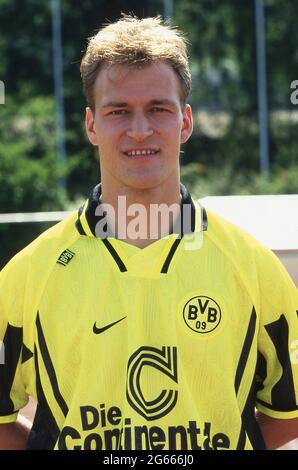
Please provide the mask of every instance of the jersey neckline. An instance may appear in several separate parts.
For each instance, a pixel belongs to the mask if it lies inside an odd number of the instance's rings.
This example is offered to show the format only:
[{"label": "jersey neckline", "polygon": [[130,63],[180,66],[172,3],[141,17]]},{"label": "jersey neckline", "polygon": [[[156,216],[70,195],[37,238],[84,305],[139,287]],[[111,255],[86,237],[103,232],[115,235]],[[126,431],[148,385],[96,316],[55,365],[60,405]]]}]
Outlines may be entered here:
[{"label": "jersey neckline", "polygon": [[76,223],[76,227],[81,236],[96,238],[102,242],[106,249],[107,254],[113,258],[115,263],[114,267],[123,273],[145,277],[168,274],[170,265],[172,269],[174,254],[176,260],[178,249],[185,234],[191,236],[207,230],[207,215],[205,209],[198,203],[194,203],[188,190],[181,183],[180,188],[181,199],[180,210],[180,224],[179,231],[175,231],[168,235],[155,241],[143,248],[136,247],[135,253],[131,256],[126,248],[127,242],[123,240],[119,240],[108,234],[105,238],[96,235],[96,224],[102,219],[103,215],[95,215],[99,213],[102,214],[104,210],[97,210],[100,205],[101,184],[98,184],[93,190],[89,198],[79,210]]},{"label": "jersey neckline", "polygon": [[[180,184],[181,204],[180,203],[181,217],[181,223],[180,230],[171,233],[177,234],[181,239],[183,235],[207,230],[208,226],[207,216],[205,208],[198,203],[195,204],[187,188],[182,184]],[[110,236],[108,233],[106,237],[98,236],[96,233],[96,226],[103,216],[95,214],[99,212],[97,209],[101,204],[100,200],[101,192],[101,182],[95,186],[90,196],[86,201],[84,205],[79,208],[78,213],[78,217],[76,221],[76,228],[81,235],[103,239],[116,237]],[[187,209],[190,209],[190,223],[187,224],[183,219],[183,215],[187,213]],[[198,217],[198,212],[196,209],[196,206],[200,209]]]}]

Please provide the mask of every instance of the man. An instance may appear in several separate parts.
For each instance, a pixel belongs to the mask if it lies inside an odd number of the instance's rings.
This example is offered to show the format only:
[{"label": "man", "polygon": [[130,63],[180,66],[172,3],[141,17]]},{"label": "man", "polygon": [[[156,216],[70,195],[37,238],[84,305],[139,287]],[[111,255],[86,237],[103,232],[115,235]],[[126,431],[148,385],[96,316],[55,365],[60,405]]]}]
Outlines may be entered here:
[{"label": "man", "polygon": [[[90,142],[98,147],[102,182],[79,211],[46,232],[13,259],[2,272],[0,288],[1,335],[5,356],[0,372],[0,441],[3,448],[55,449],[188,449],[195,450],[276,448],[297,437],[298,399],[297,328],[298,301],[296,288],[277,259],[247,235],[194,203],[186,189],[180,185],[179,168],[180,145],[188,140],[192,131],[192,112],[186,101],[190,88],[190,76],[185,43],[179,31],[163,25],[158,18],[139,19],[126,17],[104,28],[90,41],[80,69],[89,106],[86,112],[86,128]],[[26,404],[29,394],[37,400],[38,408],[30,435],[16,420],[18,410]],[[259,410],[258,419],[254,418],[256,406]]]}]

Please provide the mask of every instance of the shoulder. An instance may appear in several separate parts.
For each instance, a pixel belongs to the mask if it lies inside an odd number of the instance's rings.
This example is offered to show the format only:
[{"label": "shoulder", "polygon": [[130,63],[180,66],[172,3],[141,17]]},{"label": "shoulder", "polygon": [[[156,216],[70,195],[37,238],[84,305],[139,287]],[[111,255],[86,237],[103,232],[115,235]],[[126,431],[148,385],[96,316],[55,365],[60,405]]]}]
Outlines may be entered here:
[{"label": "shoulder", "polygon": [[43,272],[47,266],[49,266],[56,261],[57,256],[59,256],[63,250],[63,247],[67,247],[75,241],[80,236],[75,227],[75,222],[77,217],[76,213],[73,213],[62,221],[45,231],[22,250],[14,256],[2,270],[0,275],[2,279],[9,277],[10,275],[14,277],[18,275],[23,276],[29,270],[29,265],[33,266],[38,271]]},{"label": "shoulder", "polygon": [[75,226],[75,222],[77,215],[74,213],[61,222],[52,227],[43,233],[31,243],[11,259],[8,264],[4,267],[0,274],[0,307],[2,315],[6,314],[8,316],[10,323],[16,326],[21,326],[26,318],[32,318],[35,314],[37,310],[39,301],[48,278],[53,270],[58,259],[65,249],[70,247],[80,235],[76,230]]},{"label": "shoulder", "polygon": [[221,252],[232,261],[237,268],[242,272],[244,276],[250,275],[255,277],[259,283],[263,283],[268,286],[272,285],[273,281],[279,279],[282,284],[287,284],[292,289],[296,290],[293,282],[283,264],[273,252],[258,241],[252,236],[233,224],[227,221],[211,211],[207,210],[208,224],[208,229],[206,233],[206,237],[211,245]]},{"label": "shoulder", "polygon": [[263,245],[252,236],[240,228],[211,211],[207,209],[208,228],[206,235],[214,245],[215,245],[225,252],[235,255],[241,255],[254,254],[254,258],[257,256],[268,258],[276,258],[272,251]]}]

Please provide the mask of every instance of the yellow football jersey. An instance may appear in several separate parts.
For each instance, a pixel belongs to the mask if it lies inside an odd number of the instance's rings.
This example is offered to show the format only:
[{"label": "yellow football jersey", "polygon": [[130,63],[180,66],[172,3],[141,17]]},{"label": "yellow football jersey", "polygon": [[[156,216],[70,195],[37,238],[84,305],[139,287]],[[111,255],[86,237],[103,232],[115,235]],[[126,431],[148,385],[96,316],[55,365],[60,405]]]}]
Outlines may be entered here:
[{"label": "yellow football jersey", "polygon": [[298,297],[296,288],[278,259],[249,236],[217,216],[194,205],[188,192],[182,187],[182,206],[190,203],[192,216],[191,231],[170,234],[141,250],[113,237],[102,239],[95,236],[98,219],[96,215],[100,190],[98,186],[82,209],[47,231],[10,261],[0,275],[0,337],[2,341],[0,372],[0,423],[13,422],[30,395],[38,401],[38,409],[28,443],[29,449],[82,449],[165,450],[253,449],[264,448],[263,440],[254,416],[255,407],[272,418],[298,418],[298,364],[296,347],[298,335]]}]

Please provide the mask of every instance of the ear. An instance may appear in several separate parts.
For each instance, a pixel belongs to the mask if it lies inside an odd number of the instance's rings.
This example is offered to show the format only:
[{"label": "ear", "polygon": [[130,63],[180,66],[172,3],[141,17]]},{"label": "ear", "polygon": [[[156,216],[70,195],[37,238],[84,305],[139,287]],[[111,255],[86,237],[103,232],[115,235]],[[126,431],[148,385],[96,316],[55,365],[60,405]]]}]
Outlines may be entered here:
[{"label": "ear", "polygon": [[85,120],[86,130],[88,138],[92,145],[96,146],[98,145],[96,132],[94,126],[94,114],[90,107],[87,107],[86,109],[86,113]]},{"label": "ear", "polygon": [[181,137],[180,139],[181,143],[185,143],[188,140],[192,133],[193,129],[193,125],[192,110],[190,105],[186,104],[183,110],[183,125],[181,131]]}]

